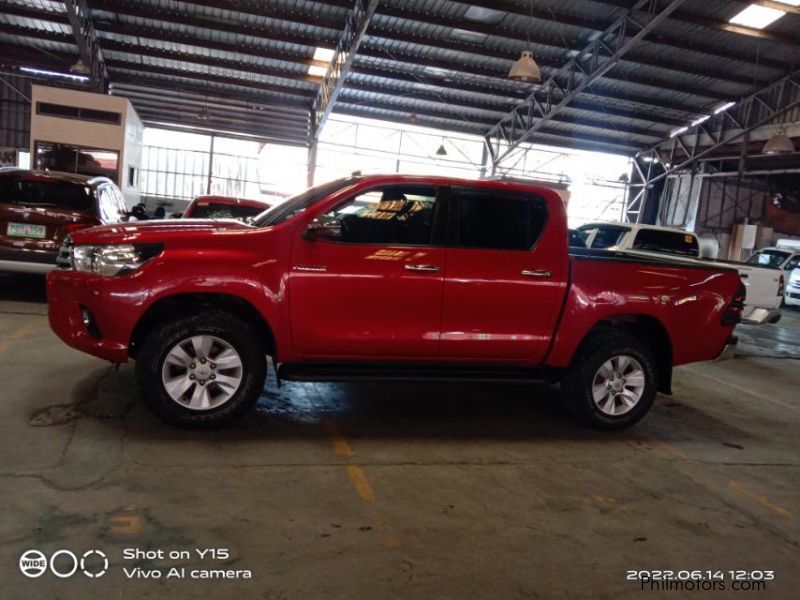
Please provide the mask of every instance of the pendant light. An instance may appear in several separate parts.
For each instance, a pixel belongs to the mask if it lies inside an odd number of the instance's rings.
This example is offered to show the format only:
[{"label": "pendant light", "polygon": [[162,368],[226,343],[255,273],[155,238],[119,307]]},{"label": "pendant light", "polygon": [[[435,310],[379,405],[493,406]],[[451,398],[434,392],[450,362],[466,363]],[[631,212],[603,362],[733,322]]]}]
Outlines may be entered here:
[{"label": "pendant light", "polygon": [[783,130],[778,130],[765,144],[763,148],[763,152],[770,155],[781,154],[790,154],[796,151],[793,141],[787,136]]},{"label": "pendant light", "polygon": [[73,64],[70,68],[70,72],[81,75],[88,75],[91,73],[91,69],[79,58],[77,62]]},{"label": "pendant light", "polygon": [[537,83],[541,81],[541,72],[539,67],[533,57],[533,53],[531,49],[531,22],[533,18],[534,2],[531,2],[531,6],[526,37],[527,37],[527,49],[522,51],[519,59],[515,61],[510,70],[507,77],[513,80],[532,83]]},{"label": "pendant light", "polygon": [[203,121],[208,121],[211,119],[211,115],[208,109],[207,105],[204,105],[199,112],[197,116],[197,119]]},{"label": "pendant light", "polygon": [[444,143],[443,141],[435,153],[439,156],[447,156],[447,151],[445,147]]}]

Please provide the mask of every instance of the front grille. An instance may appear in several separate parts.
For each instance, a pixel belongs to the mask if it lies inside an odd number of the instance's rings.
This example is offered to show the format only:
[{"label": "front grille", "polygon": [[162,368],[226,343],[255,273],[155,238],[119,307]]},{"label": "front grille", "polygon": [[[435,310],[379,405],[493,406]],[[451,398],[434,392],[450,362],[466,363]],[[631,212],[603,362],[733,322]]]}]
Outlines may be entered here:
[{"label": "front grille", "polygon": [[71,260],[71,256],[73,244],[70,237],[68,235],[63,241],[59,249],[56,261],[57,268],[63,270],[67,270],[72,268]]},{"label": "front grille", "polygon": [[789,294],[790,298],[795,299],[800,299],[800,294],[795,293],[791,293]]}]

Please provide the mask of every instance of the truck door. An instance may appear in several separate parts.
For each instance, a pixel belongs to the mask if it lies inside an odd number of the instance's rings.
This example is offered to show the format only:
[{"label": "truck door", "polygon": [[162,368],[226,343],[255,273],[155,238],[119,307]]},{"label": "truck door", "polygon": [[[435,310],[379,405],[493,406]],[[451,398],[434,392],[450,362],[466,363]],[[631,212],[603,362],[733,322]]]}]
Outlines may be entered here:
[{"label": "truck door", "polygon": [[290,309],[293,347],[307,359],[326,359],[371,358],[377,360],[393,358],[421,360],[437,358],[439,349],[439,319],[441,307],[445,253],[444,247],[434,243],[434,222],[439,212],[436,187],[423,185],[392,184],[363,191],[313,221],[294,241],[292,248],[290,282]]},{"label": "truck door", "polygon": [[568,267],[568,240],[563,203],[558,198],[547,200],[539,195],[474,186],[450,188],[450,224],[445,274],[440,347],[442,359],[488,361],[516,361],[533,364],[542,361],[549,346],[565,292]]}]

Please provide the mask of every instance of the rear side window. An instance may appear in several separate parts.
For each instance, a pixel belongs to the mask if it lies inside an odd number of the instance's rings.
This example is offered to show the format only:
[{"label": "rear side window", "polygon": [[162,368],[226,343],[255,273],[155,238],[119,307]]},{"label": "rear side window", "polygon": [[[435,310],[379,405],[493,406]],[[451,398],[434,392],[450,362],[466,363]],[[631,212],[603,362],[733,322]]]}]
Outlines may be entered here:
[{"label": "rear side window", "polygon": [[236,219],[243,219],[263,213],[265,208],[254,207],[250,206],[225,204],[221,203],[207,202],[209,203],[198,203],[192,211],[191,218],[198,218],[221,219],[229,218]]},{"label": "rear side window", "polygon": [[594,236],[589,247],[596,249],[606,249],[618,245],[622,240],[622,238],[630,229],[619,226],[601,226],[598,227],[583,229],[586,233],[588,239],[593,230],[595,232]]},{"label": "rear side window", "polygon": [[643,229],[637,233],[633,245],[633,249],[647,251],[682,255],[695,257],[699,256],[699,249],[696,237],[690,234],[677,232],[656,230]]},{"label": "rear side window", "polygon": [[90,187],[64,182],[59,182],[24,180],[1,180],[0,185],[0,201],[7,203],[33,207],[53,207],[79,211],[94,211],[94,206],[93,196]]},{"label": "rear side window", "polygon": [[547,203],[540,197],[531,195],[502,192],[486,189],[454,188],[452,194],[459,214],[458,229],[458,246],[465,247],[506,250],[530,250],[538,240],[545,226],[547,219]]}]

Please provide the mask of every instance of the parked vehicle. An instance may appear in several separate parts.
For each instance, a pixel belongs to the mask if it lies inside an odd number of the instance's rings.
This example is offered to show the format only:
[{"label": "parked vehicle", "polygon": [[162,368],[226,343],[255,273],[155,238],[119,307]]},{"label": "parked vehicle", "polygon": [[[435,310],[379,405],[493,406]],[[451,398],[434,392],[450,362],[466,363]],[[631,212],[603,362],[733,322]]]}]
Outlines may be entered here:
[{"label": "parked vehicle", "polygon": [[590,248],[622,251],[651,256],[660,256],[669,255],[675,259],[736,269],[746,287],[746,304],[742,318],[744,322],[752,324],[775,323],[781,319],[780,305],[784,294],[784,277],[781,271],[770,266],[702,258],[700,252],[700,242],[694,233],[679,229],[640,224],[608,223],[597,223],[581,226],[579,230],[584,231],[587,236],[586,246]]},{"label": "parked vehicle", "polygon": [[784,297],[785,304],[789,306],[800,306],[800,267],[797,267],[790,271]]},{"label": "parked vehicle", "polygon": [[116,363],[135,358],[139,390],[155,411],[168,422],[181,426],[218,424],[244,414],[261,394],[270,355],[280,380],[337,380],[364,377],[447,377],[563,380],[563,391],[576,415],[595,427],[616,429],[632,425],[647,413],[658,390],[670,394],[672,366],[717,358],[730,343],[743,306],[744,289],[735,270],[662,258],[576,249],[569,256],[565,206],[556,190],[516,183],[393,175],[350,177],[311,189],[262,214],[250,225],[229,220],[157,221],[77,232],[63,244],[58,270],[48,275],[49,320],[54,331],[71,346]]},{"label": "parked vehicle", "polygon": [[0,172],[0,271],[32,273],[45,273],[54,268],[59,247],[67,234],[86,228],[121,221],[126,215],[126,206],[122,193],[110,179],[103,177],[89,177],[79,175],[18,169],[8,169]]},{"label": "parked vehicle", "polygon": [[251,200],[220,196],[197,196],[190,204],[184,212],[182,218],[210,218],[217,219],[230,218],[243,221],[250,217],[254,217],[271,207],[269,203],[259,200]]}]

